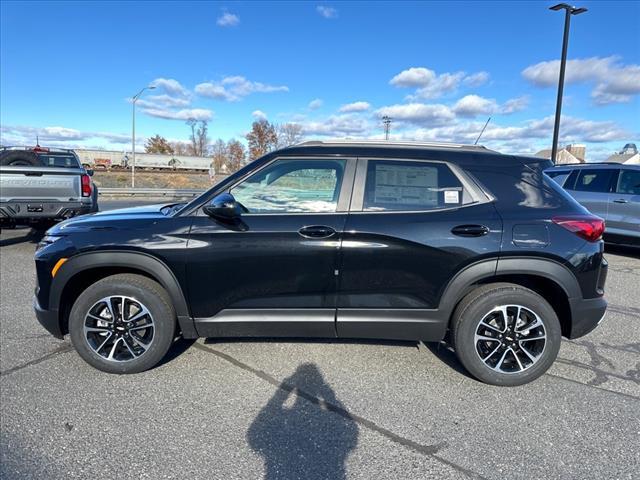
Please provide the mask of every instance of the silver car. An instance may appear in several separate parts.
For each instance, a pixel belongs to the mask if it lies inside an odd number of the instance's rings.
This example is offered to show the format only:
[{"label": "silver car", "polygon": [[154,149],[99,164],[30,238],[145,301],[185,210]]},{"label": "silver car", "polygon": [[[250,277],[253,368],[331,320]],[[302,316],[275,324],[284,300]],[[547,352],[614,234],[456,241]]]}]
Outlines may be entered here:
[{"label": "silver car", "polygon": [[615,243],[640,246],[640,165],[629,165],[614,163],[593,163],[595,164],[562,165],[546,170],[545,173],[559,184],[592,213],[597,215],[606,220],[605,241]]}]

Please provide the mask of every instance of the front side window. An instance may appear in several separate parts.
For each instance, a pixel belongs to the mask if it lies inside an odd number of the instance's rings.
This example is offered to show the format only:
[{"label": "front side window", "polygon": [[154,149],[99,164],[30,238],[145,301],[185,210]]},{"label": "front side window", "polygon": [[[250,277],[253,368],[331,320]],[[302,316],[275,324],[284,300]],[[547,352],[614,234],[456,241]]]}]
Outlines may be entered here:
[{"label": "front side window", "polygon": [[367,175],[363,207],[364,211],[418,211],[459,206],[468,202],[461,182],[445,164],[428,162],[368,160]]},{"label": "front side window", "polygon": [[621,170],[619,175],[617,187],[616,192],[622,194],[640,195],[640,171],[636,170]]},{"label": "front side window", "polygon": [[575,188],[576,191],[597,192],[604,193],[609,192],[609,187],[614,169],[585,169],[580,172]]},{"label": "front side window", "polygon": [[338,199],[346,165],[346,160],[320,160],[310,159],[308,160],[277,160],[248,178],[231,190],[231,194],[251,213],[327,213],[336,212]]}]

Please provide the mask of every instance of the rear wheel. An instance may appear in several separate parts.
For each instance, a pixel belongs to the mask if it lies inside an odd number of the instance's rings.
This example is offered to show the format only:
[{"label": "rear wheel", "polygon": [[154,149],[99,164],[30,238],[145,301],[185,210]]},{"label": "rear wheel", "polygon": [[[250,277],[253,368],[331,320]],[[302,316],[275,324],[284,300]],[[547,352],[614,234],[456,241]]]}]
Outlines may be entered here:
[{"label": "rear wheel", "polygon": [[173,340],[175,329],[175,313],[167,292],[156,282],[146,277],[133,274],[119,274],[102,279],[88,288],[78,297],[71,310],[69,321],[69,330],[72,343],[80,356],[89,364],[100,370],[111,373],[137,373],[153,367],[165,356]]},{"label": "rear wheel", "polygon": [[454,313],[452,326],[454,347],[461,362],[473,376],[482,381],[493,385],[514,386],[528,383],[545,373],[555,360],[559,350],[561,338],[561,328],[556,313],[545,299],[533,291],[515,284],[497,283],[480,287],[468,294],[460,303]]}]

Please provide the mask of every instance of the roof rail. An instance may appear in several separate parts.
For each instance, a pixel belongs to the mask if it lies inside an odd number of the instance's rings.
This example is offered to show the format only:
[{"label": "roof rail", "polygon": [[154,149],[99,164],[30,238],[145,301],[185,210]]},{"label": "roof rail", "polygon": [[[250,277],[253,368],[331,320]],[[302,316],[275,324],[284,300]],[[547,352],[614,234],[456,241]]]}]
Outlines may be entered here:
[{"label": "roof rail", "polygon": [[0,150],[19,150],[34,151],[38,151],[35,149],[40,148],[45,149],[50,152],[61,152],[74,153],[74,149],[68,149],[57,147],[43,147],[35,146],[31,147],[27,146],[0,146]]},{"label": "roof rail", "polygon": [[466,144],[443,142],[402,141],[372,140],[354,140],[337,139],[333,140],[318,140],[306,141],[292,146],[310,146],[333,145],[364,145],[387,146],[402,146],[425,147],[448,148],[471,149],[478,149],[487,150],[485,146],[481,145]]}]

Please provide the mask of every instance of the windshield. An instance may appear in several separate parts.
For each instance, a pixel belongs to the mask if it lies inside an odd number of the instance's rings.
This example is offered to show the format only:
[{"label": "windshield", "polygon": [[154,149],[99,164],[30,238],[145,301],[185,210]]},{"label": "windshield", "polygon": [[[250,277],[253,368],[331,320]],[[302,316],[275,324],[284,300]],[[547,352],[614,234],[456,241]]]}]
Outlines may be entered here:
[{"label": "windshield", "polygon": [[38,159],[42,162],[43,166],[53,167],[70,168],[79,168],[80,166],[78,159],[74,155],[68,154],[39,154]]}]

